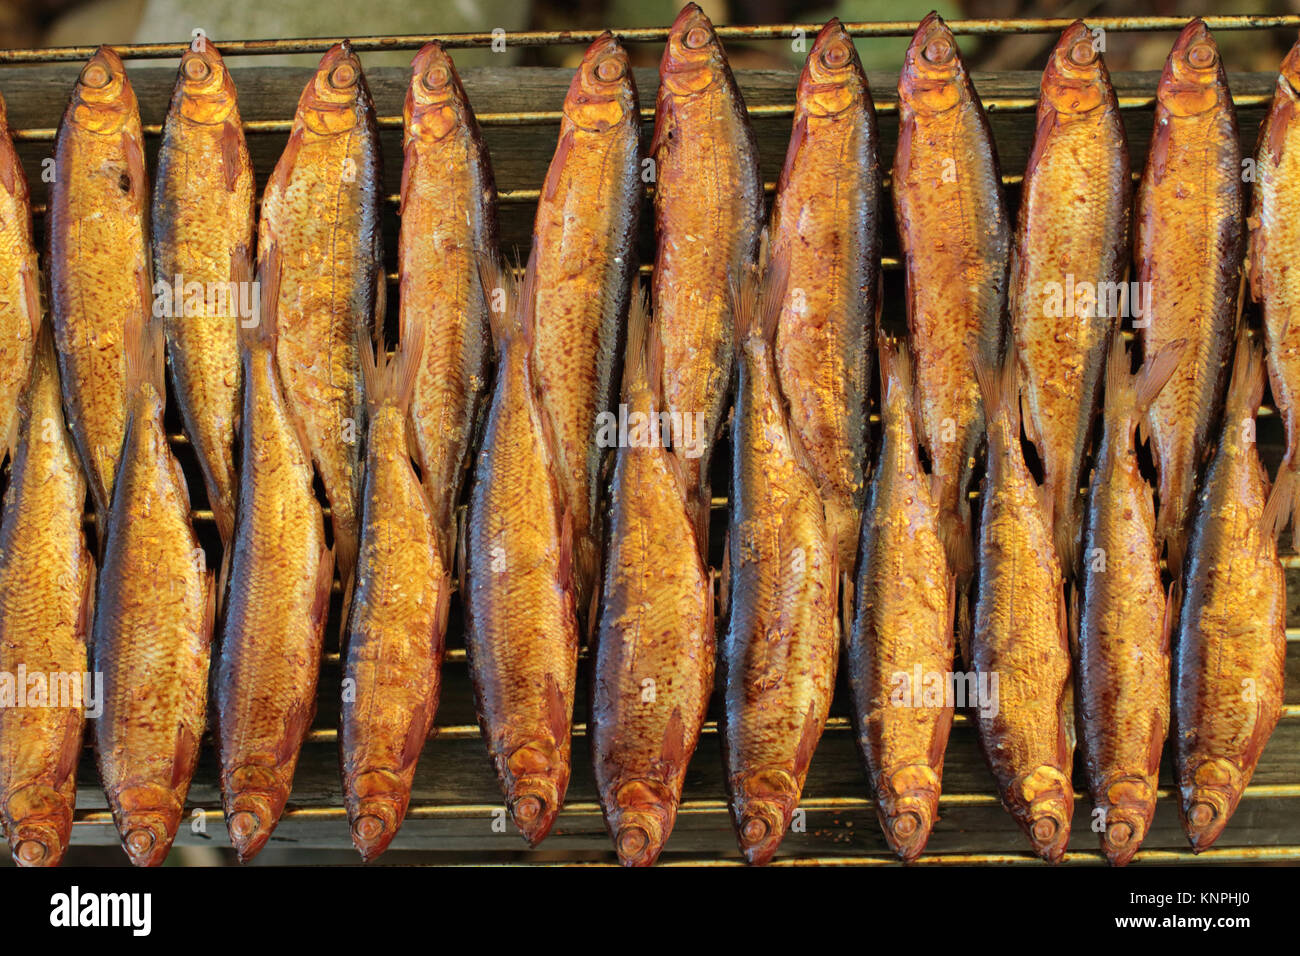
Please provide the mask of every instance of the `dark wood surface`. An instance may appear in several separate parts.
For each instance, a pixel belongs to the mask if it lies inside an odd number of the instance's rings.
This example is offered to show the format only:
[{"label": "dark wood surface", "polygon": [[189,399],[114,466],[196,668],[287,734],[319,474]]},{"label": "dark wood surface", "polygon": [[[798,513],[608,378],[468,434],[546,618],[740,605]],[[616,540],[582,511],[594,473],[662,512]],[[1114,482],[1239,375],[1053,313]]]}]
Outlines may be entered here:
[{"label": "dark wood surface", "polygon": [[[464,658],[447,661],[438,726],[460,728],[428,742],[418,769],[410,817],[383,861],[610,862],[614,857],[597,807],[586,735],[575,737],[575,766],[567,810],[541,848],[530,852],[504,816],[500,792],[481,740],[466,729],[475,722]],[[845,720],[828,729],[814,758],[805,793],[804,829],[787,835],[779,859],[881,857],[887,850],[869,803],[864,773]],[[945,802],[927,856],[981,853],[1025,857],[1026,842],[992,797],[992,783],[969,723],[954,727],[944,775]],[[326,738],[305,745],[288,815],[257,862],[354,861],[341,805],[336,745]],[[1218,845],[1223,848],[1300,846],[1300,798],[1270,794],[1268,787],[1300,785],[1300,720],[1283,720],[1264,754],[1254,783]],[[663,860],[738,860],[726,811],[717,735],[708,733],[687,774],[683,809]],[[572,75],[567,70],[520,68],[465,70],[463,81],[479,114],[559,110]],[[488,118],[484,125],[500,191],[537,190],[555,146],[557,122],[501,122]],[[57,125],[78,66],[0,67],[0,85],[14,130],[47,130]],[[310,71],[291,68],[234,67],[245,121],[288,119]],[[104,803],[89,750],[80,768],[79,815],[70,862],[126,862],[125,855],[96,848],[117,843],[112,827],[102,822]],[[1033,134],[1033,112],[1022,108],[990,111],[1005,176],[1021,174]],[[175,76],[174,67],[134,65],[129,69],[146,125],[161,122]],[[737,77],[750,106],[791,104],[797,72],[748,70]],[[198,814],[205,829],[183,827],[176,846],[218,848],[215,854],[173,853],[173,861],[207,862],[231,860],[219,813]],[[755,118],[765,180],[774,181],[783,161],[791,122],[788,113]],[[1012,73],[975,77],[980,92],[988,101],[1034,99],[1038,74]],[[872,73],[873,91],[881,107],[882,167],[888,168],[896,140],[895,74]],[[380,117],[399,117],[407,78],[403,70],[379,69],[367,75]],[[535,201],[526,198],[502,202],[503,246],[526,253]],[[220,806],[212,747],[206,745],[190,796],[190,806],[214,811]],[[1173,800],[1164,799],[1146,847],[1153,850],[1185,850]],[[284,132],[249,132],[249,142],[260,187],[288,137]],[[51,141],[23,139],[18,146],[38,204],[47,201],[41,162],[51,155]],[[1097,862],[1096,838],[1089,830],[1090,801],[1083,799],[1076,808],[1071,860]],[[324,665],[317,729],[336,727],[339,665],[333,658]],[[1124,111],[1135,169],[1140,169],[1152,125],[1150,105]],[[400,179],[400,129],[388,124],[382,130],[386,191],[396,193]],[[1158,74],[1116,74],[1116,88],[1122,97],[1151,97]],[[1256,98],[1272,93],[1273,75],[1251,74],[1231,78],[1235,95]],[[902,277],[895,266],[886,272],[886,322],[902,319]],[[1300,643],[1288,645],[1288,704],[1300,704]],[[1251,154],[1263,105],[1240,109],[1242,146]],[[1271,468],[1276,462],[1280,425],[1275,417],[1261,421],[1260,440]],[[1300,624],[1300,572],[1289,571],[1290,625]],[[206,506],[188,448],[179,446],[197,509]],[[637,69],[643,108],[653,107],[654,70]],[[388,266],[393,268],[397,215],[391,204],[386,212]],[[653,259],[651,220],[647,203],[640,248],[643,263]],[[713,561],[718,567],[725,512],[714,512]],[[884,255],[898,256],[891,214],[885,215]],[[586,720],[586,667],[583,661],[577,720]],[[463,647],[458,610],[454,605],[450,647]],[[841,681],[832,715],[847,718],[847,696]],[[214,529],[203,522],[199,530],[216,557]],[[327,645],[337,652],[337,605]],[[153,168],[158,137],[151,136],[145,152]],[[391,296],[388,328],[395,327],[395,296]],[[1013,183],[1006,192],[1013,207],[1019,192]]]}]

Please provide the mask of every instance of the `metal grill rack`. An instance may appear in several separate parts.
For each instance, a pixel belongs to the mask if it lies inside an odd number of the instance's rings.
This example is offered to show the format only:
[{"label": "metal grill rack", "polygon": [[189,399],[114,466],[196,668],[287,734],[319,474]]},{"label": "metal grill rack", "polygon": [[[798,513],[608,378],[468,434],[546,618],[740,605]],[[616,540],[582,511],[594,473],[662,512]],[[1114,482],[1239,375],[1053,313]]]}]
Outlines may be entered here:
[{"label": "metal grill rack", "polygon": [[[421,860],[597,865],[616,861],[597,803],[585,736],[588,654],[581,657],[570,798],[551,836],[536,850],[527,850],[505,815],[498,786],[474,721],[459,610],[454,600],[437,731],[423,752],[407,822],[382,861],[410,861],[407,851],[424,851]],[[1180,831],[1167,759],[1155,825],[1135,863],[1300,862],[1300,595],[1300,553],[1283,556],[1288,582],[1287,706],[1250,787],[1217,847],[1195,857]],[[570,70],[522,67],[485,67],[460,70],[493,158],[499,190],[503,249],[527,249],[535,203],[552,153]],[[857,758],[842,679],[828,725],[813,762],[799,816],[774,865],[881,865],[895,862],[878,830],[865,773]],[[958,713],[948,748],[940,820],[920,865],[1038,863],[1000,805],[967,714]],[[316,722],[304,749],[289,807],[259,863],[284,862],[290,849],[350,847],[337,770],[338,600],[336,584]],[[38,234],[45,209],[42,167],[80,63],[93,53],[92,46],[0,51],[0,89],[7,101],[10,127],[32,186]],[[234,74],[260,191],[288,135],[292,113],[310,67],[258,67],[256,56],[323,52],[340,38],[225,41],[214,38]],[[688,775],[676,828],[659,865],[741,865],[726,808],[715,712],[711,715]],[[997,140],[1009,203],[1014,208],[1033,131],[1039,73],[974,74]],[[784,158],[798,70],[735,70],[756,130],[768,195]],[[403,68],[368,69],[385,155],[385,237],[390,281],[394,282],[402,100],[409,74]],[[178,60],[187,43],[117,45],[140,101],[151,167]],[[191,825],[182,827],[174,856],[189,846],[227,847],[211,744],[206,742],[190,796]],[[1135,170],[1140,170],[1149,138],[1157,73],[1113,73]],[[117,843],[88,749],[82,762],[71,863],[79,846]],[[1272,96],[1275,74],[1231,74],[1245,154],[1252,155],[1259,122]],[[432,38],[453,50],[489,47],[499,34],[355,37],[352,45],[363,57],[374,51],[414,51]],[[219,545],[189,443],[173,417],[170,437],[190,479],[195,525],[214,559]],[[897,132],[896,70],[868,74],[881,127],[881,166],[887,173]],[[883,211],[886,324],[902,322],[902,281],[886,178]],[[958,37],[1061,32],[1070,19],[950,21]],[[1101,864],[1087,793],[1077,793],[1069,864]],[[814,36],[821,24],[718,27],[724,45]],[[1300,29],[1300,16],[1207,16],[1215,31]],[[589,44],[600,30],[511,33],[504,38],[511,47]],[[1088,22],[1107,31],[1169,31],[1169,42],[1186,21],[1177,17],[1102,18]],[[1258,442],[1271,469],[1280,454],[1281,424],[1271,406],[1262,409]],[[846,23],[854,37],[910,37],[916,22]],[[649,65],[636,68],[647,143],[658,71]],[[616,30],[621,41],[643,45],[657,61],[667,28]],[[719,568],[727,500],[713,498],[712,564]],[[652,219],[646,206],[639,249],[643,264],[653,261]],[[713,488],[726,490],[727,451],[722,442]],[[389,296],[389,341],[396,327],[396,293]]]}]

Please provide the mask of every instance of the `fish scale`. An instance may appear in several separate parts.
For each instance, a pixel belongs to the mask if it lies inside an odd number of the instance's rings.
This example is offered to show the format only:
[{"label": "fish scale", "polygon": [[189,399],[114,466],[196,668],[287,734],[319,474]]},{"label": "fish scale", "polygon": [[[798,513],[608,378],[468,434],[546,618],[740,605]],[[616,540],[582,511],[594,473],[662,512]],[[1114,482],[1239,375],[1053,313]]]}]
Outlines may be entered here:
[{"label": "fish scale", "polygon": [[0,97],[0,426],[0,434],[8,436],[17,417],[20,395],[27,385],[32,366],[36,336],[42,320],[40,297],[40,271],[33,239],[29,185],[8,131],[6,106]]}]

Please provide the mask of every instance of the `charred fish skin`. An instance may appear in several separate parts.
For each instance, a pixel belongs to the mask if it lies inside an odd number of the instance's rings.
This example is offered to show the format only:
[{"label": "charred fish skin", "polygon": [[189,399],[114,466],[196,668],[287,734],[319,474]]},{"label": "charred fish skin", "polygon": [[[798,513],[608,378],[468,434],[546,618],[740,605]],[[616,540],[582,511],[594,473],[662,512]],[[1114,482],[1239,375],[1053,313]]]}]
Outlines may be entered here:
[{"label": "charred fish skin", "polygon": [[[31,378],[19,400],[19,422],[0,530],[0,671],[13,675],[21,665],[30,673],[88,675],[87,640],[93,603],[95,569],[81,524],[87,485],[70,436],[64,425],[60,387],[52,338],[47,331],[38,337]],[[81,701],[62,706],[0,708],[0,818],[15,862],[21,866],[55,866],[62,860],[71,837],[77,770],[86,708]]]},{"label": "charred fish skin", "polygon": [[922,443],[941,482],[944,532],[954,570],[962,580],[970,577],[972,558],[970,509],[965,498],[985,428],[980,393],[971,365],[974,360],[996,368],[1003,348],[1011,226],[1005,206],[996,151],[984,110],[966,71],[952,33],[935,12],[923,19],[908,49],[899,83],[899,140],[893,164],[893,197],[905,270],[909,339],[918,393]]},{"label": "charred fish skin", "polygon": [[5,436],[10,435],[17,417],[20,397],[31,376],[37,334],[42,322],[39,265],[33,234],[28,182],[8,131],[7,108],[0,97],[0,428]]},{"label": "charred fish skin", "polygon": [[354,844],[366,862],[374,859],[386,849],[404,820],[418,758],[431,729],[437,708],[450,588],[449,564],[441,551],[440,538],[428,496],[412,464],[407,425],[410,400],[421,364],[424,328],[413,321],[396,360],[377,367],[362,354],[370,409],[358,569],[346,640],[345,687],[341,710],[340,747],[344,797]]},{"label": "charred fish skin", "polygon": [[[1300,391],[1300,287],[1290,265],[1300,256],[1300,195],[1295,184],[1300,181],[1300,75],[1300,43],[1295,44],[1283,60],[1273,101],[1260,133],[1256,159],[1249,242],[1249,278],[1253,301],[1262,303],[1265,352],[1272,394],[1287,431],[1282,470],[1294,472],[1300,467],[1300,408],[1296,402]],[[1297,539],[1300,521],[1293,521],[1292,538]]]},{"label": "charred fish skin", "polygon": [[83,68],[56,137],[48,228],[51,308],[68,424],[84,466],[101,526],[109,511],[114,477],[125,432],[127,412],[123,331],[128,316],[148,318],[153,306],[147,219],[149,190],[136,97],[119,58],[110,48],[100,47]]},{"label": "charred fish skin", "polygon": [[557,439],[557,465],[567,508],[573,521],[576,596],[580,613],[585,616],[601,569],[601,471],[608,452],[598,440],[598,416],[610,410],[616,384],[617,360],[637,260],[635,246],[642,197],[639,100],[628,54],[608,30],[589,46],[566,97],[557,148],[542,190],[534,224],[533,245],[539,249],[536,333],[532,356],[539,396]]},{"label": "charred fish skin", "polygon": [[[1235,110],[1219,54],[1209,29],[1197,18],[1182,31],[1171,52],[1158,87],[1155,127],[1136,203],[1136,242],[1137,278],[1149,301],[1140,331],[1145,355],[1153,355],[1172,341],[1187,340],[1182,361],[1148,412],[1147,422],[1159,476],[1158,530],[1168,549],[1169,568],[1177,574],[1182,564],[1196,482],[1222,408],[1238,314],[1238,297],[1244,249],[1244,190]],[[1189,263],[1206,264],[1189,271]]]},{"label": "charred fish skin", "polygon": [[703,423],[697,434],[677,452],[688,480],[700,547],[706,549],[710,497],[708,476],[712,453],[729,404],[733,365],[733,325],[727,284],[756,261],[765,208],[757,145],[742,98],[710,21],[695,3],[688,3],[673,23],[661,64],[654,136],[650,151],[656,171],[655,212],[657,247],[651,295],[655,314],[666,317],[662,327],[665,355],[663,386],[665,407],[686,421]]},{"label": "charred fish skin", "polygon": [[938,705],[925,701],[913,675],[950,674],[954,657],[955,578],[950,570],[940,530],[940,506],[935,483],[920,465],[913,380],[905,347],[883,338],[880,343],[881,407],[881,443],[864,514],[855,589],[856,609],[846,641],[845,654],[859,746],[868,768],[879,819],[888,844],[905,862],[915,860],[923,851],[937,818],[944,756],[954,711],[951,699],[944,697]]},{"label": "charred fish skin", "polygon": [[382,303],[381,157],[373,103],[358,59],[346,41],[329,49],[300,98],[288,144],[264,190],[259,230],[259,270],[265,267],[265,250],[273,244],[279,252],[281,273],[276,353],[285,396],[294,414],[303,424],[314,462],[330,501],[337,566],[345,587],[356,563],[358,507],[362,475],[361,447],[365,431],[365,403],[360,371],[361,342],[372,333],[378,305]]},{"label": "charred fish skin", "polygon": [[1081,591],[1076,674],[1084,765],[1095,808],[1102,810],[1100,844],[1110,863],[1123,867],[1133,858],[1149,831],[1154,817],[1160,761],[1169,726],[1170,619],[1161,572],[1153,490],[1139,469],[1135,446],[1137,423],[1181,356],[1181,346],[1151,359],[1137,377],[1129,373],[1130,358],[1118,335],[1113,335],[1106,373],[1103,428],[1086,503],[1079,582]]},{"label": "charred fish skin", "polygon": [[165,407],[164,336],[161,320],[154,319],[146,331],[129,318],[126,331],[128,404],[127,427],[106,528],[103,565],[98,579],[92,637],[94,670],[104,676],[104,711],[93,727],[99,772],[125,851],[136,866],[159,866],[166,857],[179,827],[205,724],[211,637],[215,605],[214,576],[205,566],[203,552],[190,522],[190,498],[181,467],[171,452],[163,419]]},{"label": "charred fish skin", "polygon": [[[162,137],[152,204],[152,249],[154,276],[167,288],[172,307],[164,311],[173,388],[202,473],[208,500],[224,546],[228,546],[233,535],[236,479],[234,457],[241,388],[237,311],[248,294],[255,237],[253,170],[242,129],[234,83],[216,47],[206,41],[183,54]],[[202,302],[184,290],[193,289],[197,282]]]},{"label": "charred fish skin", "polygon": [[1060,862],[1068,843],[1073,807],[1071,771],[1073,744],[1069,713],[1071,667],[1061,565],[1053,538],[1049,502],[1026,466],[1020,441],[1019,403],[1015,361],[1010,359],[994,372],[977,365],[988,430],[988,456],[977,549],[979,576],[972,640],[972,664],[984,696],[974,714],[981,744],[997,783],[1004,806],[1026,833],[1035,852],[1050,862]]},{"label": "charred fish skin", "polygon": [[576,678],[578,635],[573,586],[571,526],[563,510],[563,497],[557,476],[555,443],[539,398],[530,360],[537,270],[533,260],[517,297],[503,274],[493,266],[484,266],[484,293],[500,300],[504,311],[489,311],[498,352],[496,379],[471,490],[467,516],[466,644],[480,725],[515,824],[533,847],[549,833],[564,799],[570,776],[570,737]]},{"label": "charred fish skin", "polygon": [[1210,847],[1222,833],[1252,775],[1282,710],[1286,647],[1286,590],[1284,573],[1277,554],[1275,527],[1286,519],[1295,487],[1286,471],[1270,496],[1267,477],[1255,444],[1255,421],[1264,388],[1263,362],[1258,345],[1240,337],[1218,443],[1202,479],[1187,554],[1174,653],[1175,768],[1184,830],[1195,853]]},{"label": "charred fish skin", "polygon": [[851,39],[837,19],[830,20],[817,36],[800,77],[791,142],[775,198],[770,229],[774,254],[788,248],[791,289],[798,290],[781,310],[776,339],[777,368],[790,404],[791,423],[809,457],[824,498],[828,522],[839,543],[839,564],[848,572],[854,567],[866,480],[868,397],[871,381],[871,349],[880,299],[880,176],[876,120],[868,83]]},{"label": "charred fish skin", "polygon": [[1131,179],[1126,137],[1114,92],[1094,34],[1078,20],[1061,35],[1042,77],[1036,138],[1025,174],[1010,275],[1011,329],[1020,369],[1028,430],[1042,462],[1053,507],[1057,544],[1067,576],[1074,572],[1082,507],[1078,489],[1085,483],[1084,462],[1101,396],[1104,363],[1110,330],[1119,320],[1120,295],[1130,256],[1129,242]]},{"label": "charred fish skin", "polygon": [[444,555],[451,556],[455,538],[454,517],[473,459],[475,430],[488,398],[492,355],[488,314],[477,272],[478,257],[498,255],[497,194],[489,155],[469,101],[449,55],[436,43],[429,43],[415,57],[404,109],[405,144],[398,246],[400,332],[403,337],[416,318],[422,319],[425,333],[422,365],[410,405],[417,459],[429,493]]},{"label": "charred fish skin", "polygon": [[695,540],[681,467],[662,441],[659,391],[662,344],[639,296],[630,309],[623,400],[627,404],[629,424],[640,421],[645,441],[629,441],[619,449],[611,486],[610,527],[595,654],[592,707],[592,755],[604,817],[621,862],[629,867],[653,865],[673,828],[687,768],[699,738],[713,686],[715,648],[712,579]]},{"label": "charred fish skin", "polygon": [[263,250],[260,321],[242,344],[244,391],[241,418],[241,471],[235,536],[214,690],[221,792],[227,827],[241,862],[247,862],[266,844],[287,801],[300,749],[314,715],[321,652],[333,573],[332,553],[326,545],[324,519],[313,490],[314,470],[302,427],[285,398],[275,355],[276,302],[278,295],[278,252],[274,246]]},{"label": "charred fish skin", "polygon": [[736,401],[732,429],[733,454],[728,564],[730,617],[722,651],[724,701],[722,739],[731,811],[742,853],[750,864],[768,863],[777,850],[796,810],[811,759],[829,711],[839,650],[837,548],[828,531],[824,508],[810,467],[791,432],[772,351],[776,320],[788,288],[788,260],[778,257],[770,268],[761,298],[752,272],[737,291],[735,310],[738,347]]}]

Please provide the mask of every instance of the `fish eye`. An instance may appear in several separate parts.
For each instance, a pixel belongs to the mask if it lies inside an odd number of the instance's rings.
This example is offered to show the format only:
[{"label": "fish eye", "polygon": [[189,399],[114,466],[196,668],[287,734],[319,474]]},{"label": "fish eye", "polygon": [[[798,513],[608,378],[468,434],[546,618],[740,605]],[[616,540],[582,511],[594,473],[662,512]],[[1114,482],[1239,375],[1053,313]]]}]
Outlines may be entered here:
[{"label": "fish eye", "polygon": [[200,81],[207,78],[211,72],[211,68],[202,58],[195,56],[185,58],[182,65],[182,69],[186,78],[192,81]]},{"label": "fish eye", "polygon": [[1214,46],[1207,42],[1198,42],[1188,50],[1187,59],[1191,66],[1200,70],[1208,69],[1214,67],[1218,61],[1218,53]]},{"label": "fish eye", "polygon": [[450,82],[450,72],[446,66],[441,64],[436,64],[429,67],[421,76],[421,81],[424,87],[431,91],[438,91],[447,87]]},{"label": "fish eye", "polygon": [[603,58],[596,66],[595,75],[603,82],[612,82],[621,78],[625,72],[625,65],[621,58],[616,56]]},{"label": "fish eye", "polygon": [[688,49],[697,50],[703,48],[709,44],[711,38],[709,30],[702,26],[697,26],[688,31],[684,38],[684,44]]},{"label": "fish eye", "polygon": [[1074,65],[1083,67],[1088,66],[1095,62],[1097,58],[1097,53],[1091,41],[1086,39],[1080,39],[1071,46],[1068,53],[1068,58]]},{"label": "fish eye", "polygon": [[923,56],[929,63],[942,66],[951,62],[955,54],[954,46],[947,37],[937,37],[929,42],[922,50]]},{"label": "fish eye", "polygon": [[833,44],[823,51],[821,58],[824,65],[832,69],[837,69],[846,65],[850,59],[850,52],[847,44],[841,41]]},{"label": "fish eye", "polygon": [[82,72],[80,81],[84,86],[95,89],[100,89],[105,87],[109,84],[111,77],[109,70],[100,63],[96,62],[87,65]]},{"label": "fish eye", "polygon": [[357,78],[357,69],[350,63],[345,62],[337,65],[330,73],[328,77],[329,84],[336,89],[345,90],[355,85]]}]

